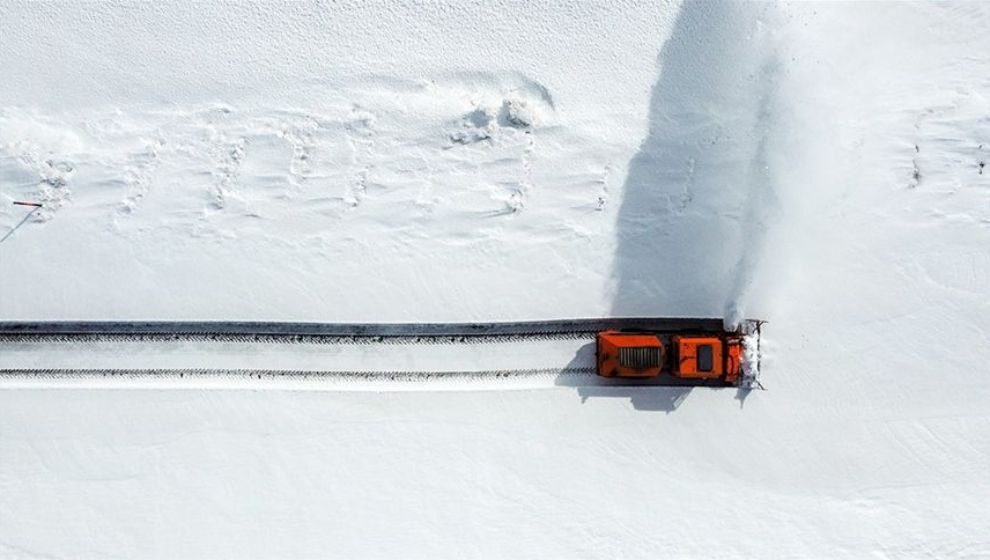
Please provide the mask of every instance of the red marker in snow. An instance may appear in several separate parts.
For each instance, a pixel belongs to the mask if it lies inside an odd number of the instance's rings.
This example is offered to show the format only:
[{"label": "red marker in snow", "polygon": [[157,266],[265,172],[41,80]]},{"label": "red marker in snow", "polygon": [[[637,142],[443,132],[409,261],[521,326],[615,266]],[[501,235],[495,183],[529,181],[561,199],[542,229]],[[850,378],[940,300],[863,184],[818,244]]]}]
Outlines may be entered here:
[{"label": "red marker in snow", "polygon": [[15,205],[26,206],[39,208],[43,207],[43,204],[34,202],[18,201],[13,201],[14,206]]}]

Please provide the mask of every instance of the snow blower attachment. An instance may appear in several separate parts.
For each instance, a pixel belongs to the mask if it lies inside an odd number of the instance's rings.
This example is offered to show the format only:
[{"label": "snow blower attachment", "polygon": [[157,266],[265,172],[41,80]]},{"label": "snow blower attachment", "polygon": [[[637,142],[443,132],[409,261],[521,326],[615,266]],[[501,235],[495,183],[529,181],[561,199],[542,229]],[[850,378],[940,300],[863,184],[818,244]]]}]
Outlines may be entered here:
[{"label": "snow blower attachment", "polygon": [[649,331],[604,330],[597,334],[597,374],[607,378],[629,378],[638,379],[664,377],[680,380],[685,384],[697,383],[736,386],[749,386],[755,381],[758,365],[747,362],[747,355],[758,355],[758,349],[747,349],[748,344],[758,344],[760,323],[752,321],[744,323],[736,332],[723,330],[704,332],[700,329],[691,329],[690,320],[685,320],[683,329]]}]

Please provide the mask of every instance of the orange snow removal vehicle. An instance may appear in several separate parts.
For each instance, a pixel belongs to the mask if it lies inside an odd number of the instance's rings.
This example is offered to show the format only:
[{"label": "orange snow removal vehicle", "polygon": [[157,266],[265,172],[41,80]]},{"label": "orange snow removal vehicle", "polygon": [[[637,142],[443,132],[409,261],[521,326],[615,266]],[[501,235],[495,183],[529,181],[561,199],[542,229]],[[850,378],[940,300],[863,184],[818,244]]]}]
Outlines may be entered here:
[{"label": "orange snow removal vehicle", "polygon": [[676,333],[662,332],[631,332],[616,330],[608,330],[597,333],[597,372],[601,377],[642,379],[665,376],[683,380],[686,384],[695,383],[736,385],[743,371],[743,335],[735,332]]}]

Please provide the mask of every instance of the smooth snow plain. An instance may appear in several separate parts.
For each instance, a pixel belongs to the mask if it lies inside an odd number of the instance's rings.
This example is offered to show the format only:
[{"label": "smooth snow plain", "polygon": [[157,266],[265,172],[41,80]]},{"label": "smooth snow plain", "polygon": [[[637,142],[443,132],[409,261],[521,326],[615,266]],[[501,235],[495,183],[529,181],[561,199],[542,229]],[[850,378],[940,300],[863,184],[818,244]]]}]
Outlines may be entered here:
[{"label": "smooth snow plain", "polygon": [[[843,4],[418,2],[209,4],[96,2],[63,4],[5,1],[0,6],[0,313],[3,319],[201,319],[331,321],[506,320],[608,315],[752,316],[767,319],[762,392],[504,384],[464,390],[202,390],[0,389],[0,556],[8,558],[420,557],[977,558],[990,556],[990,345],[990,33],[990,6],[979,3]],[[17,199],[42,199],[47,207],[28,216]]]}]

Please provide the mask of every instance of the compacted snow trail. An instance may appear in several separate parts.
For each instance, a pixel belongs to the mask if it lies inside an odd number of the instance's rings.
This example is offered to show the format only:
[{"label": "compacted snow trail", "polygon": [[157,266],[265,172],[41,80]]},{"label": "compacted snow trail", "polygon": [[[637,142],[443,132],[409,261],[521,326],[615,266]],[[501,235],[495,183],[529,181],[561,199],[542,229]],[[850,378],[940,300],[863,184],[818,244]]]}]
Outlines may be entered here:
[{"label": "compacted snow trail", "polygon": [[0,369],[0,388],[15,389],[65,388],[70,387],[89,389],[256,389],[339,391],[416,391],[536,389],[563,385],[573,387],[603,387],[595,373],[595,366],[573,366],[536,369],[513,368],[498,370],[455,371],[391,370],[323,370],[186,368],[154,369],[149,368],[131,369],[117,367],[79,368],[50,368]]},{"label": "compacted snow trail", "polygon": [[121,387],[145,384],[156,377],[163,386],[185,387],[216,386],[213,380],[224,378],[245,382],[256,378],[264,380],[255,386],[269,386],[272,379],[306,382],[286,384],[285,388],[321,387],[319,381],[326,381],[325,387],[334,387],[353,379],[363,385],[378,380],[377,389],[386,389],[392,383],[425,382],[441,378],[469,381],[473,379],[545,377],[553,385],[553,374],[593,373],[595,336],[574,334],[563,336],[505,337],[473,337],[458,339],[428,337],[376,340],[335,337],[308,337],[304,340],[282,337],[259,342],[244,336],[213,339],[203,337],[119,336],[50,338],[31,335],[27,337],[14,336],[0,342],[5,361],[0,368],[0,386],[49,385],[58,380],[79,377],[77,381],[94,380],[104,385],[116,378]]}]

